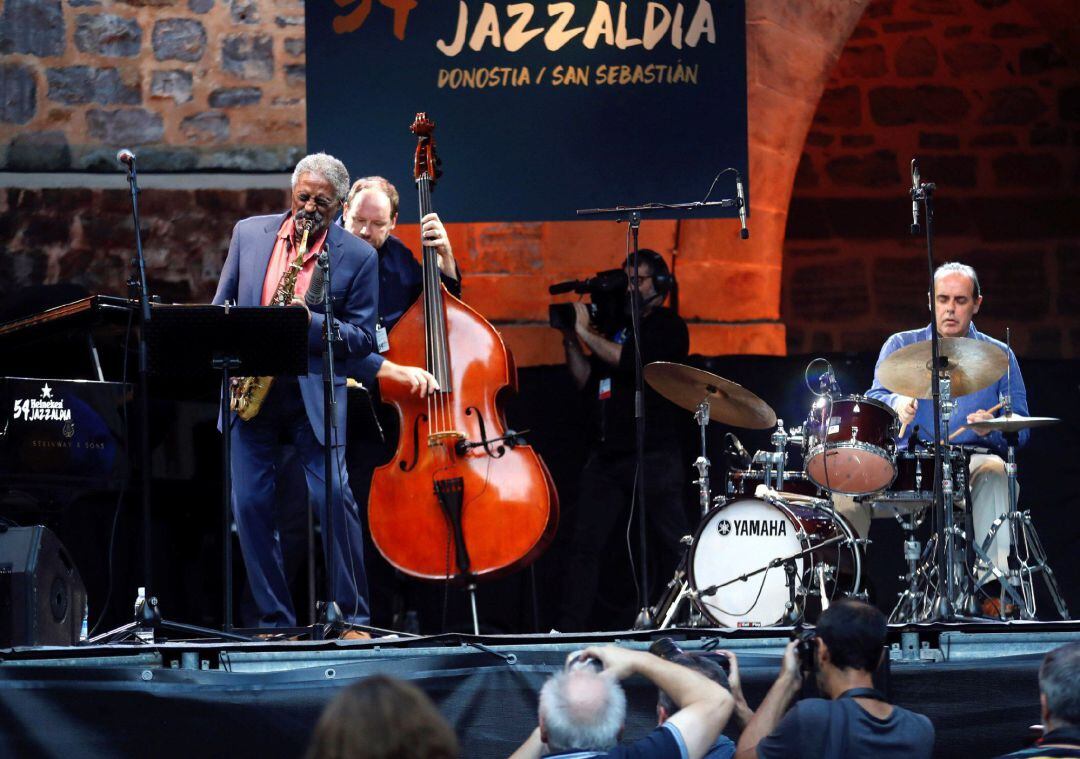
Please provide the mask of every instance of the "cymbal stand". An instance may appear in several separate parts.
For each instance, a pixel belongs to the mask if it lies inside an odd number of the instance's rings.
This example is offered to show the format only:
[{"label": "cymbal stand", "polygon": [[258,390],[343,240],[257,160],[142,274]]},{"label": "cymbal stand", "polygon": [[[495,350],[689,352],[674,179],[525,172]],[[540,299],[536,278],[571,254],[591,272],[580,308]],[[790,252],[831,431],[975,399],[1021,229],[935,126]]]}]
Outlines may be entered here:
[{"label": "cymbal stand", "polygon": [[[684,546],[683,555],[673,577],[666,585],[657,604],[651,608],[643,618],[652,620],[656,629],[666,629],[673,626],[686,600],[691,598],[691,592],[688,580],[689,568],[689,550],[693,540],[692,536],[685,536],[682,541]],[[710,418],[710,401],[706,398],[697,405],[694,416],[700,430],[700,454],[691,466],[697,469],[698,478],[692,482],[697,485],[699,490],[699,504],[702,517],[707,514],[711,506],[711,485],[709,476],[710,462],[707,456],[707,438],[706,431]]]},{"label": "cymbal stand", "polygon": [[[938,558],[938,582],[935,596],[931,604],[932,616],[940,620],[952,620],[955,616],[958,591],[956,578],[955,549],[954,496],[951,463],[948,456],[942,456],[941,445],[935,442],[936,470],[936,481],[937,491],[935,501],[941,501],[939,529],[937,539],[941,542],[935,547]],[[937,421],[941,432],[935,441],[948,440],[951,415],[955,405],[951,398],[951,378],[944,364],[949,360],[935,357],[939,370],[934,372],[938,385],[937,409],[939,417]],[[936,325],[932,331],[936,333]]]},{"label": "cymbal stand", "polygon": [[[943,507],[939,513],[939,529],[930,542],[938,558],[936,569],[937,581],[934,587],[935,595],[929,599],[929,618],[941,621],[961,621],[966,619],[958,610],[966,608],[961,598],[969,594],[963,586],[967,581],[966,573],[957,571],[957,558],[956,545],[958,540],[969,543],[983,561],[989,562],[989,558],[984,550],[973,541],[969,541],[965,531],[955,524],[955,501],[954,480],[951,457],[939,442],[935,447],[935,455],[939,464],[936,469],[940,474],[940,498]],[[938,376],[940,412],[940,427],[942,433],[937,440],[948,440],[951,416],[956,404],[951,398],[951,378],[949,374],[948,357],[941,359],[942,369]]]},{"label": "cymbal stand", "polygon": [[710,403],[707,397],[698,404],[694,417],[699,426],[700,432],[700,454],[696,459],[692,466],[697,469],[698,478],[692,483],[698,485],[699,493],[699,504],[702,517],[709,511],[711,503],[711,488],[709,474],[710,462],[707,456],[707,440],[706,431],[710,418]]},{"label": "cymbal stand", "polygon": [[787,457],[786,449],[789,441],[792,437],[785,429],[783,419],[777,419],[777,427],[773,432],[770,439],[775,448],[775,452],[765,453],[765,484],[767,488],[777,491],[783,491]]}]

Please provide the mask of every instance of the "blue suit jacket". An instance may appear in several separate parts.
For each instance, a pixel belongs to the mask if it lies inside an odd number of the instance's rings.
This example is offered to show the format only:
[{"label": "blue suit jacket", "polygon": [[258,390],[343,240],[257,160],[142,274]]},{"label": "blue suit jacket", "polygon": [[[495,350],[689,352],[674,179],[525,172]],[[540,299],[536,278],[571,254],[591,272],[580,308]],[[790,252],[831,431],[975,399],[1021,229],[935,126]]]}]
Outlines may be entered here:
[{"label": "blue suit jacket", "polygon": [[[378,264],[376,252],[371,246],[338,226],[330,224],[325,244],[330,252],[331,295],[342,345],[335,348],[335,368],[334,377],[337,425],[336,445],[344,444],[347,394],[343,389],[346,381],[345,361],[365,356],[374,349],[378,296]],[[220,305],[231,299],[238,306],[261,306],[263,284],[277,233],[288,214],[248,217],[236,224],[213,303]],[[324,444],[322,369],[323,333],[325,318],[320,307],[313,308],[308,333],[309,366],[307,375],[297,378],[307,414],[316,438]]]}]

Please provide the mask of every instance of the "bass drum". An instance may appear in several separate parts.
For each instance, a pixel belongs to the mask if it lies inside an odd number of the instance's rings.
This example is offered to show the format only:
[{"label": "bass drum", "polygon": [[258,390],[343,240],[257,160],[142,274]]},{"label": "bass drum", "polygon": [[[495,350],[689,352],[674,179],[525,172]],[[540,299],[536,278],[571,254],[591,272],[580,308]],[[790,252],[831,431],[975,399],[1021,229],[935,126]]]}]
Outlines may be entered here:
[{"label": "bass drum", "polygon": [[[766,566],[774,559],[782,559],[835,538],[842,540],[795,560],[796,611],[799,616],[817,613],[822,597],[832,601],[861,591],[863,551],[850,524],[823,501],[807,505],[798,505],[777,499],[737,498],[710,511],[703,520],[695,536],[689,559],[691,587],[697,594]],[[725,586],[706,596],[696,595],[698,609],[718,627],[751,628],[783,624],[790,595],[784,567],[778,566]]]}]

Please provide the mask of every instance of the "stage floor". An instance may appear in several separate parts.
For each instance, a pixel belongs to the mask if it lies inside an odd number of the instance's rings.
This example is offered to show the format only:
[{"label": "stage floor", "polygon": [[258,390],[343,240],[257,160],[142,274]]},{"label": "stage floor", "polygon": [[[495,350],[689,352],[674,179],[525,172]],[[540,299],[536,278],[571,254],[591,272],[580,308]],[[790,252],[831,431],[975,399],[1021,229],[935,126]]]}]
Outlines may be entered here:
[{"label": "stage floor", "polygon": [[[344,686],[377,672],[412,680],[430,695],[459,734],[465,758],[507,757],[536,724],[536,695],[545,678],[561,666],[567,653],[587,644],[616,642],[641,648],[668,634],[688,650],[727,648],[738,652],[745,692],[752,707],[758,704],[775,677],[790,627],[745,631],[705,629],[565,635],[381,637],[369,641],[191,642],[0,650],[0,756],[117,757],[146,752],[153,756],[301,756],[322,707]],[[1080,622],[1014,622],[973,625],[909,625],[890,628],[891,660],[887,687],[894,702],[928,715],[937,729],[937,756],[993,756],[1018,748],[1039,716],[1037,670],[1045,651],[1080,637]],[[643,680],[626,683],[629,705],[626,738],[644,735],[655,723],[655,690]],[[733,724],[724,732],[736,737]]]}]

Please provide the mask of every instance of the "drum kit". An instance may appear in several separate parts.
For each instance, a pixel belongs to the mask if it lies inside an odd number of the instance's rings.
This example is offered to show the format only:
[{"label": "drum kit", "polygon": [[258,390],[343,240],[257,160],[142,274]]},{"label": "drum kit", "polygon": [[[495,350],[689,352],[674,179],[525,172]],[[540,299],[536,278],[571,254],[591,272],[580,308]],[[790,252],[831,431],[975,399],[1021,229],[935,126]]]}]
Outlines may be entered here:
[{"label": "drum kit", "polygon": [[[866,541],[836,505],[843,498],[863,503],[875,518],[895,518],[905,531],[906,586],[889,619],[895,623],[933,621],[942,597],[961,613],[947,621],[979,619],[978,588],[992,579],[1000,582],[999,615],[1035,619],[1035,579],[1041,577],[1062,618],[1069,615],[1029,513],[1018,509],[1016,451],[1019,431],[1054,424],[1059,419],[1013,414],[1008,396],[1002,398],[1002,416],[966,426],[978,432],[1002,431],[1007,447],[1008,512],[997,519],[986,536],[974,536],[968,518],[964,530],[951,519],[934,519],[935,529],[924,547],[915,534],[938,502],[950,511],[961,498],[971,503],[967,466],[969,451],[948,443],[952,395],[966,395],[993,384],[1009,370],[1008,355],[992,343],[965,338],[940,338],[942,442],[898,450],[896,441],[905,431],[892,407],[870,397],[840,394],[830,367],[812,393],[817,397],[801,426],[786,428],[769,405],[746,387],[698,368],[659,361],[644,367],[645,381],[662,396],[692,413],[700,431],[700,453],[694,462],[701,519],[693,536],[686,537],[683,560],[651,613],[657,627],[696,626],[751,628],[794,624],[814,617],[842,597],[865,597]],[[727,438],[744,463],[728,471],[723,494],[712,494],[706,430],[710,421],[745,429],[772,429],[772,449],[748,454],[732,434]],[[915,398],[930,398],[930,340],[896,350],[877,367],[877,378],[890,391]],[[998,531],[1007,529],[1012,539],[1006,566],[996,566],[988,554]],[[789,450],[802,451],[802,469],[789,467]],[[945,555],[951,569],[941,572]]]}]

